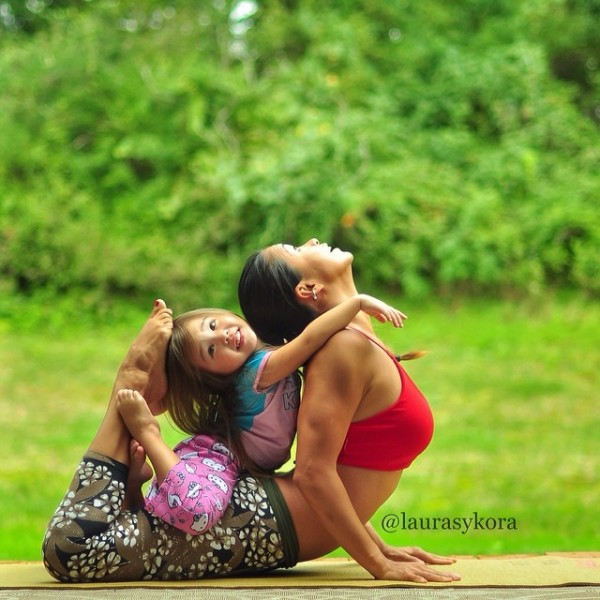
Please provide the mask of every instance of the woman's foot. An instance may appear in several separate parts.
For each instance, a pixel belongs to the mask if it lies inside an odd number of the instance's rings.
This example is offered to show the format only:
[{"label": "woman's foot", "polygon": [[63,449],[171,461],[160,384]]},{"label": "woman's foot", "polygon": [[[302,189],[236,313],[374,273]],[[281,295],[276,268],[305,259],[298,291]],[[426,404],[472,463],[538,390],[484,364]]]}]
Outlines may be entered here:
[{"label": "woman's foot", "polygon": [[152,478],[153,472],[146,459],[146,454],[144,449],[137,440],[131,440],[130,447],[130,459],[129,472],[126,487],[126,493],[124,501],[124,508],[131,509],[142,508],[145,503],[142,488],[143,484]]},{"label": "woman's foot", "polygon": [[150,409],[153,414],[160,414],[164,409],[162,401],[167,391],[167,383],[165,367],[165,361],[167,346],[172,333],[173,323],[172,312],[161,299],[155,301],[154,307],[148,319],[132,344],[119,370],[115,384],[115,389],[127,388],[135,390],[143,394]]},{"label": "woman's foot", "polygon": [[[172,330],[172,312],[162,300],[157,300],[147,321],[131,346],[117,373],[104,419],[88,449],[129,465],[131,436],[117,408],[117,392],[121,389],[131,389],[145,392],[153,375],[157,372],[157,365],[164,365],[165,353]],[[164,411],[155,385],[151,402],[152,410],[157,414]]]}]

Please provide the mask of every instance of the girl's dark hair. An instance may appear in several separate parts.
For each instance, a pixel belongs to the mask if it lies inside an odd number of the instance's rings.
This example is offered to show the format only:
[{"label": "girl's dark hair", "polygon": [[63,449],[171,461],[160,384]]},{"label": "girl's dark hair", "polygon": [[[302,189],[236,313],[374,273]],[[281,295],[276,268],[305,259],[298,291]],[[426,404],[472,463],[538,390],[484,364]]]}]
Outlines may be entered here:
[{"label": "girl's dark hair", "polygon": [[169,416],[175,425],[184,432],[191,435],[203,434],[219,438],[231,449],[245,467],[255,474],[264,474],[262,470],[251,461],[244,449],[240,437],[240,430],[236,420],[236,410],[238,399],[234,383],[237,373],[229,375],[215,375],[201,370],[194,366],[190,358],[194,341],[187,325],[191,321],[216,312],[229,313],[220,309],[200,309],[183,313],[173,321],[173,331],[167,348],[166,361],[166,370],[168,385],[166,405]]},{"label": "girl's dark hair", "polygon": [[238,285],[238,300],[245,318],[261,340],[268,344],[278,346],[298,336],[310,322],[316,318],[317,313],[299,303],[295,294],[295,288],[302,278],[300,273],[291,267],[282,259],[273,256],[266,258],[264,251],[257,251],[248,258],[244,266]]}]

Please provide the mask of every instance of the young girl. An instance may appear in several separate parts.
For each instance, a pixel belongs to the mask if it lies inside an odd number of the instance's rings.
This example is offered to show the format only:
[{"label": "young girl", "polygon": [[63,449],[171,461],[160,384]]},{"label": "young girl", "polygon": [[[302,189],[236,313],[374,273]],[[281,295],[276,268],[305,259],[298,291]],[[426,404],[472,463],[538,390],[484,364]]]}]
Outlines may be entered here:
[{"label": "young girl", "polygon": [[[384,322],[390,322],[396,327],[402,327],[405,314],[370,296],[358,293],[312,321],[298,337],[281,347],[269,347],[261,342],[245,320],[233,313],[218,309],[202,309],[188,312],[175,319],[166,359],[169,388],[166,406],[177,427],[192,435],[171,450],[162,438],[159,426],[141,395],[130,390],[121,390],[118,394],[119,411],[133,437],[145,451],[154,468],[155,476],[145,502],[147,511],[191,535],[209,530],[222,516],[242,466],[259,473],[272,472],[288,460],[295,432],[301,382],[297,370],[336,332],[346,327],[360,310]],[[232,455],[219,439],[234,448],[237,456]],[[317,290],[312,290],[312,298],[317,301]],[[134,454],[141,450],[133,447]]]}]

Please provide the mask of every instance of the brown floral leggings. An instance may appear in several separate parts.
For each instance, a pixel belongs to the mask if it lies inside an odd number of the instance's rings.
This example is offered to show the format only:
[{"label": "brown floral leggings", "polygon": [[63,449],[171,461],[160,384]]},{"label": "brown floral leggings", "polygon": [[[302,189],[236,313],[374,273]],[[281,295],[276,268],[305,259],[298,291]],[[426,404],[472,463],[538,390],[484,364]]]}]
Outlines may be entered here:
[{"label": "brown floral leggings", "polygon": [[[194,579],[257,572],[295,565],[297,549],[294,540],[286,540],[273,508],[280,504],[280,498],[270,499],[276,486],[248,475],[241,477],[235,486],[232,500],[224,516],[209,532],[193,536],[174,528],[142,509],[122,510],[128,467],[99,454],[88,453],[81,461],[68,491],[49,523],[43,543],[44,564],[51,575],[62,582],[91,582],[106,581]],[[289,520],[289,515],[283,515],[282,521]]]}]

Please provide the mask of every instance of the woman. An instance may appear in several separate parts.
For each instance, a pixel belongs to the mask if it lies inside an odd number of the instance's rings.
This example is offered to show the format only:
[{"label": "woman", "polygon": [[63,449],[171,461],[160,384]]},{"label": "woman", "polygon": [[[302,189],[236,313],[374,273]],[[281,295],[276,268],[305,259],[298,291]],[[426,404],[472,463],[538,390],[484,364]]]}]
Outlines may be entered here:
[{"label": "woman", "polygon": [[[118,390],[127,388],[146,394],[150,415],[161,412],[162,389],[160,372],[172,326],[172,315],[162,302],[158,302],[146,324],[132,346],[119,370],[105,417],[78,469],[69,490],[49,524],[43,544],[44,562],[49,572],[60,581],[117,581],[151,579],[187,579],[245,573],[292,566],[297,562],[322,556],[339,545],[337,533],[331,533],[321,525],[316,512],[305,501],[294,479],[290,478],[259,480],[249,475],[241,477],[235,487],[232,500],[222,520],[209,532],[196,536],[190,536],[166,524],[139,507],[139,483],[146,478],[144,455],[132,440],[118,409]],[[361,526],[394,488],[388,481],[383,482],[385,489],[373,494],[371,483],[379,485],[378,477],[357,479],[344,473],[342,480],[348,490],[348,497],[360,525],[360,533],[368,531],[367,539],[358,534],[358,544],[348,544],[346,533],[342,542],[365,565],[370,564],[358,550],[361,543],[377,549],[370,571],[376,577],[415,581],[454,581],[458,576],[432,570],[427,564],[451,564],[451,560],[435,556],[415,548],[403,550],[386,547],[370,528]],[[312,391],[316,370],[311,367],[307,381]],[[378,562],[383,556],[382,569]]]},{"label": "woman", "polygon": [[[433,429],[432,417],[426,400],[394,358],[389,355],[375,335],[369,317],[359,312],[348,329],[337,333],[313,356],[305,370],[304,388],[299,412],[296,465],[293,480],[280,481],[281,490],[294,520],[300,547],[310,556],[318,556],[331,548],[333,540],[377,579],[438,580],[427,566],[403,561],[409,555],[431,561],[430,556],[420,550],[397,552],[386,547],[366,522],[396,488],[402,472],[429,443]],[[296,337],[312,319],[357,293],[352,274],[353,255],[312,240],[299,247],[279,243],[253,255],[246,263],[238,288],[239,301],[246,318],[260,337],[269,343],[278,344]],[[315,523],[325,528],[328,535],[315,535]],[[307,505],[312,510],[300,510]]]}]

